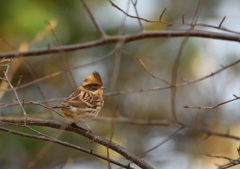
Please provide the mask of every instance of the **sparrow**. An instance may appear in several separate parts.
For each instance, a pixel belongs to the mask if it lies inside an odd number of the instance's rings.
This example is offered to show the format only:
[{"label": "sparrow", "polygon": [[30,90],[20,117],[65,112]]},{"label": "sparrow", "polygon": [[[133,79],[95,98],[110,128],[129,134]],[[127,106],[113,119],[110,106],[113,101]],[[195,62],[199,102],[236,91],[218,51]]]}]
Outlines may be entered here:
[{"label": "sparrow", "polygon": [[95,71],[87,77],[75,91],[66,99],[58,106],[57,106],[53,108],[59,109],[62,113],[67,122],[71,124],[74,123],[85,123],[90,132],[91,131],[92,131],[90,127],[86,122],[90,121],[91,120],[97,116],[104,104],[104,101],[102,96],[104,87],[99,73]]}]

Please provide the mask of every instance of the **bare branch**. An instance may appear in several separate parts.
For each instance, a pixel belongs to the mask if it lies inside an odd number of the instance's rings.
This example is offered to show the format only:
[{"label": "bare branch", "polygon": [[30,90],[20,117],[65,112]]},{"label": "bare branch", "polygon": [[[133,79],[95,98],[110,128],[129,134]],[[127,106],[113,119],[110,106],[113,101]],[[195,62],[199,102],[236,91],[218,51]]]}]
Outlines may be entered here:
[{"label": "bare branch", "polygon": [[[35,102],[31,101],[28,103],[35,105],[39,105],[45,108],[55,112],[56,113],[60,116],[63,117],[63,115],[61,114],[53,108],[51,107],[46,106],[39,102]],[[46,101],[45,100],[45,102],[46,102]]]},{"label": "bare branch", "polygon": [[183,13],[182,18],[182,24],[185,24],[185,13]]},{"label": "bare branch", "polygon": [[17,100],[18,103],[22,110],[25,117],[27,118],[27,114],[21,102],[15,89],[12,85],[8,78],[8,75],[7,75],[13,60],[11,58],[11,60],[5,72],[4,73],[6,80],[13,91]]},{"label": "bare branch", "polygon": [[[76,124],[68,125],[66,126],[65,124],[58,122],[49,120],[45,120],[33,118],[31,118],[29,117],[26,121],[25,118],[10,118],[0,117],[0,121],[5,122],[11,122],[16,123],[19,125],[24,124],[25,121],[27,125],[33,125],[44,126],[58,129],[62,130],[63,129],[67,131],[70,131],[81,135],[94,141],[95,142],[104,146],[107,147],[107,146],[114,151],[115,151],[123,156],[127,159],[139,166],[139,167],[148,169],[152,169],[152,167],[142,159],[139,158],[135,155],[130,153],[128,150],[113,142],[111,142],[94,134],[95,133],[88,132],[88,130],[86,130],[77,126]],[[37,136],[41,139],[43,137],[41,136]],[[0,129],[4,130],[4,128],[0,128]],[[47,141],[52,141],[48,139],[47,139]]]},{"label": "bare branch", "polygon": [[162,18],[167,9],[166,7],[161,14],[159,18],[159,21],[162,22]]},{"label": "bare branch", "polygon": [[219,29],[223,26],[222,25],[226,18],[226,16],[224,16],[218,27]]},{"label": "bare branch", "polygon": [[171,83],[170,83],[164,79],[159,77],[158,77],[151,72],[150,72],[146,66],[139,57],[136,57],[140,64],[148,74],[152,76],[152,77],[157,79],[160,80],[166,84],[171,85]]},{"label": "bare branch", "polygon": [[[219,28],[219,26],[210,25],[208,24],[204,24],[200,23],[196,24],[196,20],[195,22],[193,19],[191,23],[184,23],[186,24],[178,23],[172,23],[164,21],[162,21],[162,17],[166,10],[166,7],[160,16],[159,20],[152,20],[131,15],[129,14],[119,7],[114,3],[113,4],[112,0],[109,0],[109,1],[113,7],[114,7],[123,13],[127,16],[131,18],[137,19],[140,20],[147,22],[154,23],[160,23],[164,24],[168,26],[191,26],[193,28],[198,26],[199,27],[206,27],[211,28],[218,29],[228,32],[235,33],[239,34],[239,32],[222,27],[223,28]],[[197,10],[198,10],[201,3],[201,0],[199,0],[198,3],[198,5]],[[194,17],[192,18],[196,18],[197,15],[196,15],[198,11],[195,11]]]},{"label": "bare branch", "polygon": [[105,38],[106,36],[105,32],[103,30],[97,22],[93,15],[92,11],[91,10],[85,0],[81,0],[90,17],[98,32],[101,34],[102,38]]},{"label": "bare branch", "polygon": [[95,47],[106,44],[115,43],[120,41],[125,42],[125,43],[142,39],[150,38],[165,37],[169,38],[170,37],[182,37],[186,36],[191,37],[198,37],[212,39],[226,40],[231,41],[240,42],[240,35],[235,35],[223,33],[204,31],[197,30],[187,31],[180,31],[182,30],[175,31],[167,30],[165,31],[146,31],[130,35],[125,35],[111,36],[104,39],[102,39],[90,42],[79,44],[73,45],[69,45],[54,47],[49,47],[37,49],[34,49],[26,51],[18,51],[1,53],[0,58],[7,58],[23,56],[27,57],[28,56],[36,56],[49,54],[56,53],[63,51],[67,52],[82,49]]},{"label": "bare branch", "polygon": [[179,132],[183,129],[185,128],[183,127],[181,127],[173,133],[167,137],[160,143],[156,145],[150,149],[146,151],[140,155],[138,156],[143,157],[148,153],[156,149],[168,141],[173,137]]},{"label": "bare branch", "polygon": [[229,103],[240,99],[238,96],[237,98],[233,99],[223,102],[211,107],[207,107],[193,106],[184,106],[184,108],[190,108],[203,109],[214,109],[218,107],[227,103]]},{"label": "bare branch", "polygon": [[186,128],[194,130],[199,132],[204,133],[208,135],[208,137],[212,135],[220,137],[227,138],[235,140],[240,140],[240,137],[232,135],[231,135],[228,133],[221,133],[215,132],[205,128],[197,126],[197,127],[195,126],[187,125],[180,123],[178,123],[185,127]]},{"label": "bare branch", "polygon": [[[133,0],[131,0],[132,3],[136,14],[137,18],[139,18],[139,16],[137,8],[137,4],[138,0],[134,0],[136,1],[134,3]],[[141,29],[143,32],[144,29],[140,19],[138,19],[138,21]]]},{"label": "bare branch", "polygon": [[122,164],[116,161],[105,157],[96,153],[91,150],[88,150],[78,146],[62,141],[48,136],[49,137],[42,136],[38,136],[25,133],[8,129],[6,128],[0,127],[0,130],[4,131],[10,134],[21,135],[19,136],[27,137],[40,140],[51,142],[58,144],[81,151],[92,155],[115,164],[124,168],[129,168],[129,166],[127,165]]},{"label": "bare branch", "polygon": [[221,169],[225,169],[230,168],[234,166],[236,166],[240,164],[240,158],[234,159],[228,158],[230,157],[220,156],[212,155],[208,154],[207,156],[209,157],[218,158],[225,159],[229,161],[229,162],[223,165],[221,165],[217,168]]},{"label": "bare branch", "polygon": [[175,87],[177,83],[178,67],[179,69],[180,60],[183,49],[188,39],[188,37],[185,37],[181,43],[181,44],[178,51],[174,64],[172,68],[172,78],[171,83],[173,87],[171,89],[171,105],[172,117],[174,121],[178,121],[177,117],[176,106],[176,96],[177,88]]}]

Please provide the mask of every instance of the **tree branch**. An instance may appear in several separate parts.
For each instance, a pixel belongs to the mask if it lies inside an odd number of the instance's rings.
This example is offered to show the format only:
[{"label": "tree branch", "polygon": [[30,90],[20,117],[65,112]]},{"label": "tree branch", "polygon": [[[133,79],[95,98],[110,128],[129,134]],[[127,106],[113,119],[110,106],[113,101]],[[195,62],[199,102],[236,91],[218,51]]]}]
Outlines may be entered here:
[{"label": "tree branch", "polygon": [[88,150],[78,146],[71,144],[67,142],[62,141],[48,136],[41,136],[33,135],[17,131],[12,130],[2,127],[0,127],[0,130],[7,132],[8,134],[12,134],[19,135],[21,136],[30,138],[40,140],[51,142],[58,144],[75,149],[90,154],[99,158],[105,160],[122,167],[125,168],[129,168],[129,166],[127,165],[125,165],[109,158],[103,156],[92,151],[93,150]]},{"label": "tree branch", "polygon": [[107,44],[116,43],[120,41],[127,43],[128,42],[150,38],[156,38],[163,37],[167,38],[172,37],[184,37],[184,36],[204,38],[213,39],[226,40],[231,41],[240,42],[240,35],[234,34],[230,34],[214,32],[196,30],[188,31],[190,30],[184,31],[179,30],[175,31],[171,31],[165,30],[167,31],[146,31],[130,35],[126,35],[110,36],[106,38],[94,41],[83,43],[82,44],[68,45],[55,47],[51,47],[36,49],[34,49],[26,51],[18,51],[1,53],[0,55],[0,59],[3,58],[7,58],[23,56],[27,57],[28,56],[34,56],[45,55],[54,53],[73,51],[81,49],[90,48],[99,46]]},{"label": "tree branch", "polygon": [[[128,150],[113,142],[111,142],[101,137],[94,134],[95,133],[87,132],[89,131],[84,129],[80,127],[79,128],[76,124],[68,125],[66,127],[66,125],[60,122],[55,121],[47,120],[32,118],[29,117],[26,121],[26,124],[29,125],[35,125],[49,127],[58,129],[63,130],[70,131],[81,135],[97,143],[109,148],[125,157],[127,159],[139,166],[139,167],[147,169],[153,169],[153,167],[152,167],[142,159],[139,158],[135,155],[128,152]],[[14,118],[6,117],[8,118],[2,117],[0,117],[0,121],[3,122],[7,122],[16,123],[19,125],[20,125],[24,124],[25,118]]]}]

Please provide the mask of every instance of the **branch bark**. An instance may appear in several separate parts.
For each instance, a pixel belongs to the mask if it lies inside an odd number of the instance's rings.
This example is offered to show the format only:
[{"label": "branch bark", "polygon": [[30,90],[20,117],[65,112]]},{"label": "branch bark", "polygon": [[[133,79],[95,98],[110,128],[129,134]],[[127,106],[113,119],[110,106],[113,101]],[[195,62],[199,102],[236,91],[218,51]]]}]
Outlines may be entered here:
[{"label": "branch bark", "polygon": [[23,125],[25,121],[26,123],[26,125],[33,125],[49,127],[73,132],[83,136],[97,143],[109,148],[125,157],[127,159],[135,164],[140,167],[146,169],[153,169],[153,167],[151,166],[142,159],[141,159],[135,155],[130,153],[128,150],[121,146],[116,143],[110,141],[103,138],[80,127],[79,127],[75,124],[70,125],[66,125],[63,123],[55,121],[50,120],[46,120],[33,118],[28,117],[26,121],[26,118],[18,118],[4,117],[0,117],[0,122],[14,123],[18,125]]},{"label": "branch bark", "polygon": [[139,33],[128,35],[110,36],[94,41],[84,43],[80,44],[71,45],[67,45],[55,47],[51,47],[36,49],[34,49],[26,51],[17,51],[1,53],[0,55],[0,59],[5,58],[7,58],[23,56],[27,57],[28,56],[36,56],[49,54],[63,52],[73,51],[81,49],[90,48],[99,46],[107,44],[116,43],[120,41],[125,43],[143,39],[152,38],[156,38],[163,37],[167,38],[174,37],[186,37],[184,36],[193,37],[206,38],[211,39],[226,40],[231,41],[240,42],[240,35],[236,34],[231,34],[212,32],[208,31],[192,30],[193,31],[185,30],[183,31],[179,30],[175,31],[171,31],[165,30],[167,31],[146,31]]}]

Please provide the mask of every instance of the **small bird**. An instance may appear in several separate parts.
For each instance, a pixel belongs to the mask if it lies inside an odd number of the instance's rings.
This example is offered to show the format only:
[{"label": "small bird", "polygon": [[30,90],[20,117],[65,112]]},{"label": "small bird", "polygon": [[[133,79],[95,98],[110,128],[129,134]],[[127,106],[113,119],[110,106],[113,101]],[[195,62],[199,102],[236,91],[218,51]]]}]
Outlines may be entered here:
[{"label": "small bird", "polygon": [[103,85],[100,74],[99,73],[95,71],[85,79],[79,87],[65,100],[58,106],[54,107],[55,108],[59,109],[63,114],[65,118],[70,124],[73,123],[85,123],[89,130],[87,131],[92,131],[90,127],[86,122],[89,121],[97,116],[102,107],[103,107],[104,101],[102,96],[104,87],[101,85]]}]

